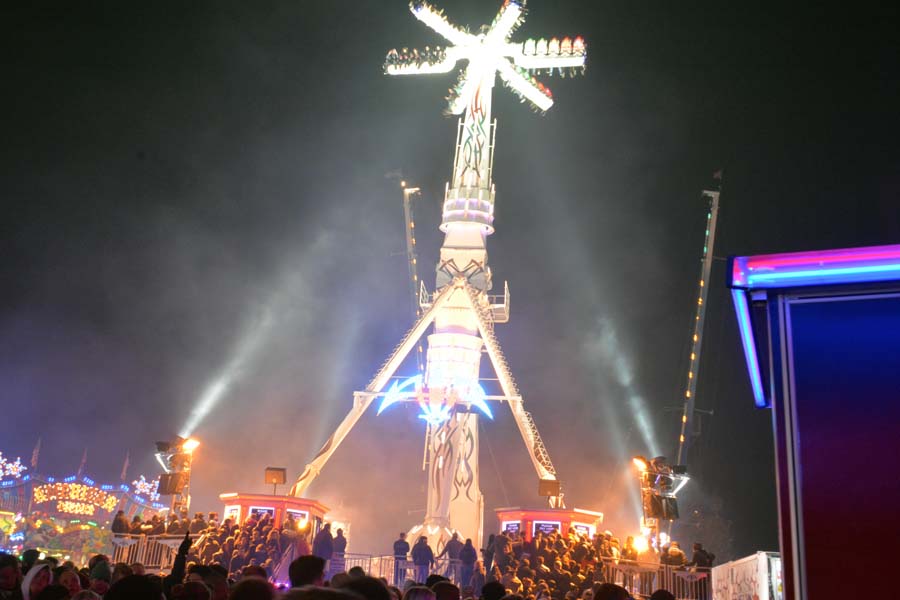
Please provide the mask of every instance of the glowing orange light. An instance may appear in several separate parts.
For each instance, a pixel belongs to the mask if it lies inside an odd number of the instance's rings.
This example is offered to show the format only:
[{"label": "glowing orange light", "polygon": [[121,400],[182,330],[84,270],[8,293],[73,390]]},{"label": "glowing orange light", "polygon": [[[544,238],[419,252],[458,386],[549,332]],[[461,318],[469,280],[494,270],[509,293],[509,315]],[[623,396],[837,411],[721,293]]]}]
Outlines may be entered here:
[{"label": "glowing orange light", "polygon": [[634,457],[632,460],[635,467],[641,472],[646,472],[648,468],[648,465],[645,459],[641,457]]}]

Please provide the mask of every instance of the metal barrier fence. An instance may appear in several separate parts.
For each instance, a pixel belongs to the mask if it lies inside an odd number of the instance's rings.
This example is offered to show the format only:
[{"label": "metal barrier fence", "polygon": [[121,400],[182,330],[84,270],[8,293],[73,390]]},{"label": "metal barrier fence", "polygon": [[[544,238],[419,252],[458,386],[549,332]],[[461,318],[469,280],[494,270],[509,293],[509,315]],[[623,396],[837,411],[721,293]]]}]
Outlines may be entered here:
[{"label": "metal barrier fence", "polygon": [[[112,553],[112,562],[137,563],[143,564],[148,571],[163,571],[171,569],[179,546],[184,539],[184,535],[164,535],[156,536],[121,534],[113,534],[112,539],[113,548]],[[195,542],[201,536],[192,536]]]},{"label": "metal barrier fence", "polygon": [[[657,589],[664,588],[672,592],[678,600],[712,600],[710,571],[644,562],[604,559],[599,567],[598,581],[614,583],[626,588],[636,598],[647,598]],[[373,577],[381,577],[400,587],[408,578],[422,583],[431,572],[445,576],[458,586],[463,587],[470,583],[461,581],[462,568],[459,560],[446,558],[436,559],[433,565],[418,567],[409,560],[399,560],[390,555],[381,556],[353,553],[333,556],[326,566],[328,578],[340,572],[345,572],[357,566]],[[184,538],[180,535],[169,535],[156,536],[117,534],[112,537],[113,547],[112,562],[142,563],[148,571],[166,571],[171,569],[179,546]],[[195,543],[202,540],[202,534],[193,537]]]},{"label": "metal barrier fence", "polygon": [[653,563],[607,559],[603,559],[601,567],[601,577],[602,581],[616,584],[626,588],[635,598],[647,598],[658,589],[666,589],[673,593],[678,600],[711,600],[710,571],[691,567],[678,567]]},{"label": "metal barrier fence", "polygon": [[356,553],[345,553],[343,554],[336,554],[326,563],[326,578],[341,572],[346,572],[355,567],[360,567],[367,573],[371,572],[372,555]]},{"label": "metal barrier fence", "polygon": [[445,576],[458,586],[462,587],[468,583],[463,584],[460,580],[461,570],[461,564],[459,560],[446,558],[435,559],[434,565],[417,568],[413,561],[404,559],[400,560],[391,555],[369,556],[368,561],[369,567],[367,571],[371,576],[384,578],[393,585],[401,586],[407,580],[412,580],[422,583],[430,573],[436,573]]}]

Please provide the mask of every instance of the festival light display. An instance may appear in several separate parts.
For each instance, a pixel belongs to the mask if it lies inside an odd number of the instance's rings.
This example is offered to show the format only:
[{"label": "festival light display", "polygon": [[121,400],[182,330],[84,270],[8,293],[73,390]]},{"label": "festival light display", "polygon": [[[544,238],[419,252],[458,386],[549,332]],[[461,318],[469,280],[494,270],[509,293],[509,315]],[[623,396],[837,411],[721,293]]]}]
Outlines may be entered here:
[{"label": "festival light display", "polygon": [[141,475],[139,479],[132,482],[134,493],[139,495],[148,497],[150,501],[154,502],[160,499],[160,495],[158,492],[160,482],[158,478],[151,481],[147,480],[144,475]]},{"label": "festival light display", "polygon": [[115,510],[119,502],[117,497],[99,488],[79,483],[72,483],[61,482],[57,483],[50,483],[35,487],[33,491],[33,502],[38,505],[56,501],[55,509],[61,513],[89,516],[94,515],[98,508],[107,512]]},{"label": "festival light display", "polygon": [[486,32],[477,34],[470,33],[451,24],[440,10],[427,2],[412,2],[411,9],[416,18],[454,45],[447,47],[427,48],[423,51],[405,48],[388,52],[385,63],[385,72],[390,75],[449,73],[460,60],[467,60],[468,64],[447,98],[450,114],[462,114],[482,90],[484,77],[498,75],[502,82],[524,101],[528,101],[544,112],[552,106],[553,100],[551,91],[532,76],[530,72],[566,75],[574,75],[584,71],[586,56],[586,46],[582,37],[571,38],[529,39],[522,43],[511,43],[509,38],[524,20],[524,0],[507,0]]},{"label": "festival light display", "polygon": [[[509,321],[509,288],[503,285],[503,295],[488,295],[494,286],[485,242],[494,231],[495,190],[492,175],[496,122],[491,119],[492,92],[497,78],[536,109],[544,112],[553,105],[552,93],[532,75],[558,73],[565,76],[583,71],[587,51],[583,38],[569,38],[512,42],[510,38],[524,18],[524,0],[505,0],[492,23],[474,33],[451,24],[437,8],[427,2],[415,0],[409,7],[415,17],[449,42],[450,46],[388,52],[384,66],[387,75],[400,76],[451,72],[461,60],[468,61],[447,99],[449,113],[460,115],[451,179],[445,190],[440,228],[445,235],[436,271],[435,292],[420,291],[417,320],[363,391],[355,392],[352,409],[299,476],[290,493],[301,497],[343,440],[376,398],[381,398],[378,413],[399,402],[415,402],[421,409],[420,417],[426,424],[423,470],[427,471],[427,497],[424,521],[410,530],[411,536],[423,531],[437,549],[452,536],[452,529],[480,544],[483,520],[483,499],[479,483],[479,416],[493,417],[486,400],[508,403],[540,481],[556,482],[556,471],[531,415],[524,409],[524,403],[494,331],[495,324]],[[403,362],[427,334],[425,371],[415,377],[390,384]],[[481,385],[480,363],[487,354],[503,394],[487,396]],[[563,499],[557,484],[549,499],[551,506],[563,507]],[[408,250],[412,265],[416,256]]]},{"label": "festival light display", "polygon": [[2,456],[0,452],[0,479],[6,478],[13,479],[20,479],[28,469],[21,461],[20,457],[17,457],[15,461],[9,461]]}]

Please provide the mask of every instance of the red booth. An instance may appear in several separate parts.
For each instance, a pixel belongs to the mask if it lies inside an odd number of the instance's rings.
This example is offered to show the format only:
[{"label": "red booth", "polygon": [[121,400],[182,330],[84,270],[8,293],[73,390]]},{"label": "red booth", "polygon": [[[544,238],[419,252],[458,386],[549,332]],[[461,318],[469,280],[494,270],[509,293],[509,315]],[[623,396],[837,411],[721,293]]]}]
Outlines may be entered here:
[{"label": "red booth", "polygon": [[232,492],[219,494],[219,498],[225,504],[221,519],[231,518],[237,523],[242,523],[252,515],[269,514],[278,527],[289,514],[302,526],[306,521],[312,525],[312,536],[320,530],[325,521],[325,515],[329,511],[328,507],[315,500],[290,496]]},{"label": "red booth", "polygon": [[603,513],[589,510],[575,508],[571,509],[529,509],[517,507],[495,509],[499,525],[498,531],[513,532],[523,535],[525,539],[530,540],[539,530],[548,533],[555,529],[565,536],[571,529],[592,538],[603,521]]}]

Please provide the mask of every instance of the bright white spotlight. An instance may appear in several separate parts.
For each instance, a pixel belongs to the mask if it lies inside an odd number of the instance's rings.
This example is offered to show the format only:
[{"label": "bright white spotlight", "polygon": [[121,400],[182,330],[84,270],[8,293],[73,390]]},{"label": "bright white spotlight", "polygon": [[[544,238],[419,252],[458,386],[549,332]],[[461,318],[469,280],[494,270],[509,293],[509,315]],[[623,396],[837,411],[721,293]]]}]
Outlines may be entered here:
[{"label": "bright white spotlight", "polygon": [[232,357],[219,374],[208,385],[204,390],[189,416],[179,435],[183,438],[189,438],[198,425],[214,408],[236,380],[242,375],[246,365],[256,355],[270,335],[272,329],[273,319],[270,308],[266,308],[261,318],[252,325],[240,340]]}]

